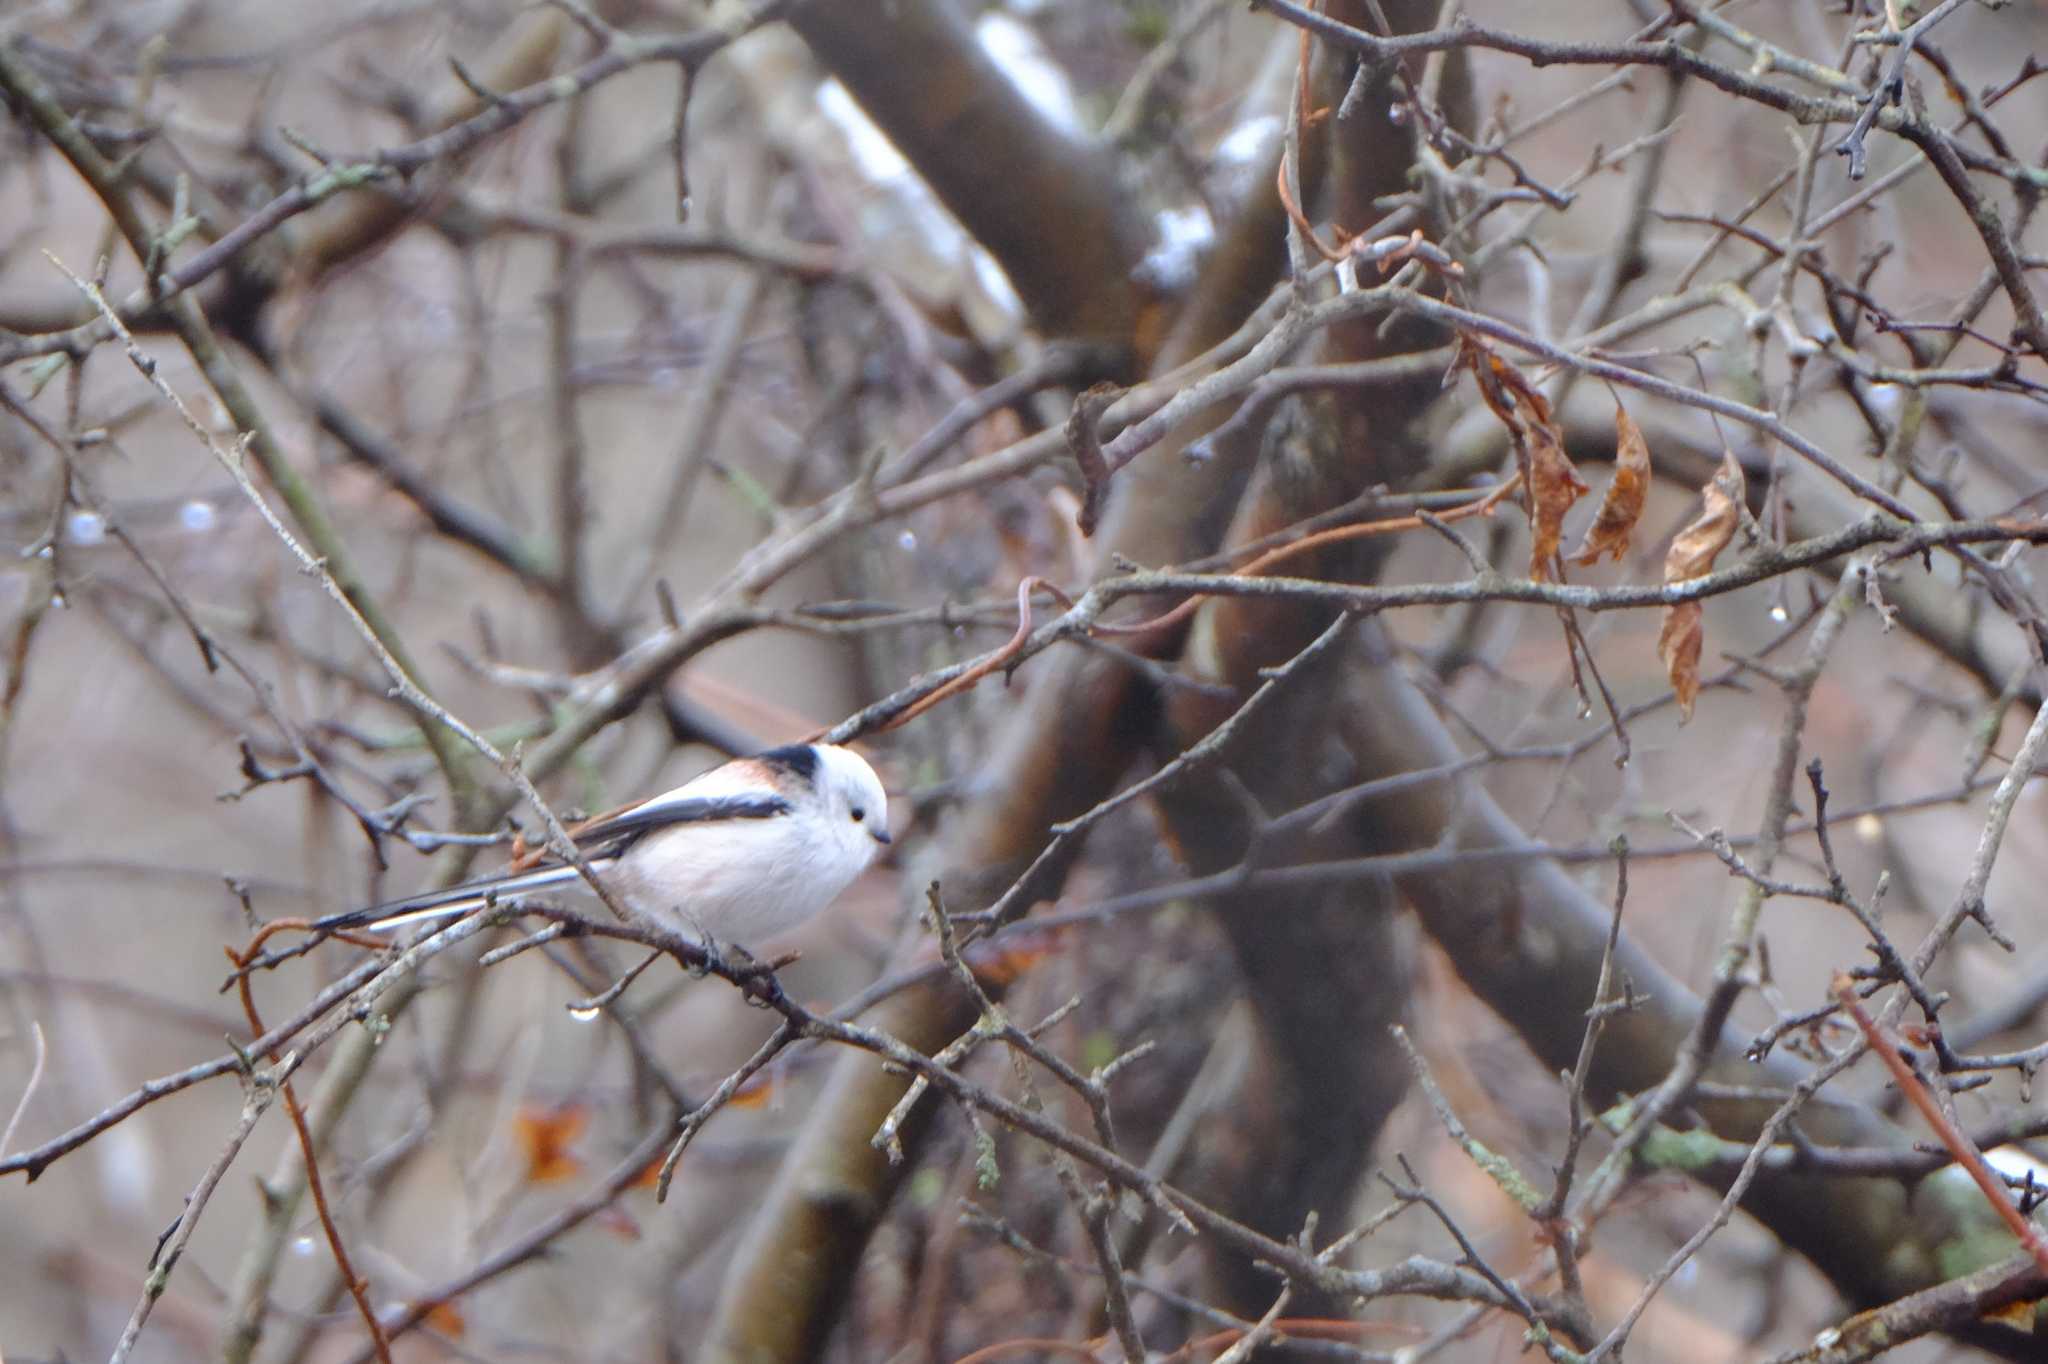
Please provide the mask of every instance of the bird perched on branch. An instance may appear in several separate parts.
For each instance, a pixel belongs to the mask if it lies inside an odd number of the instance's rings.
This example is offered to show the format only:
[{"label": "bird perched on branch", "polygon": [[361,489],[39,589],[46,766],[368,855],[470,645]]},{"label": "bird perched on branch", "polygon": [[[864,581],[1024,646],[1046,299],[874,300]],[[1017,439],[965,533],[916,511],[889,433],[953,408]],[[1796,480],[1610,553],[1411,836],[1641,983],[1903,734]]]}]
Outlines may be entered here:
[{"label": "bird perched on branch", "polygon": [[[822,911],[873,862],[890,839],[885,792],[872,766],[849,748],[803,743],[731,760],[675,789],[601,818],[575,832],[579,855],[622,906],[655,926],[743,947],[795,927]],[[319,919],[315,929],[389,929],[418,920],[459,915],[484,904],[583,882],[577,867],[551,859],[540,865]]]}]

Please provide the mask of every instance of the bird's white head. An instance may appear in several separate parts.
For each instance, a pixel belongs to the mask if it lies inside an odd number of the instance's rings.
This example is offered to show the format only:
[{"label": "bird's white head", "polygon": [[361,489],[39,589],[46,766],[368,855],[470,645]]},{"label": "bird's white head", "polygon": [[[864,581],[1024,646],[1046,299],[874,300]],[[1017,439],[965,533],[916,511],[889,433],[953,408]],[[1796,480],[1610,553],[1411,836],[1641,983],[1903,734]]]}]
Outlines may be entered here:
[{"label": "bird's white head", "polygon": [[864,866],[879,854],[881,847],[891,842],[886,795],[876,771],[857,753],[837,745],[819,744],[808,746],[815,759],[814,769],[808,776],[828,829],[851,851],[857,850],[858,862]]}]

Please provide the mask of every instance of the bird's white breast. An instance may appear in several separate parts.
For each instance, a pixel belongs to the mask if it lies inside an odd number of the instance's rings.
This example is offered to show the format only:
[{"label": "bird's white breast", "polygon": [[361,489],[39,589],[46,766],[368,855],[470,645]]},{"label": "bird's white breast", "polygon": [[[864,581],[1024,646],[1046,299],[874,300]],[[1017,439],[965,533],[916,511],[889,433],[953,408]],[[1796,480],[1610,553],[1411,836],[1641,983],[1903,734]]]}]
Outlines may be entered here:
[{"label": "bird's white breast", "polygon": [[721,820],[706,824],[683,824],[650,833],[627,850],[608,877],[629,909],[665,927],[728,944],[750,946],[798,925],[821,911],[857,877],[871,859],[850,839],[802,837],[803,825],[792,815],[757,819]]}]

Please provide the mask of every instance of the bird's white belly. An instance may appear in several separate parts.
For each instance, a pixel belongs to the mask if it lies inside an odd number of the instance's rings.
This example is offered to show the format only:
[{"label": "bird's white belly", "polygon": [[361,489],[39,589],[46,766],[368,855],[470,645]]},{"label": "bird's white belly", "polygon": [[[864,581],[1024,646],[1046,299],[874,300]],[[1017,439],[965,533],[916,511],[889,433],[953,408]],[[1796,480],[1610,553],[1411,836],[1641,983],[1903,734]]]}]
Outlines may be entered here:
[{"label": "bird's white belly", "polygon": [[661,926],[723,943],[752,946],[803,923],[826,907],[851,881],[860,868],[806,845],[794,835],[792,823],[785,819],[728,822],[715,831],[686,825],[652,834],[628,849],[607,877],[629,909]]}]

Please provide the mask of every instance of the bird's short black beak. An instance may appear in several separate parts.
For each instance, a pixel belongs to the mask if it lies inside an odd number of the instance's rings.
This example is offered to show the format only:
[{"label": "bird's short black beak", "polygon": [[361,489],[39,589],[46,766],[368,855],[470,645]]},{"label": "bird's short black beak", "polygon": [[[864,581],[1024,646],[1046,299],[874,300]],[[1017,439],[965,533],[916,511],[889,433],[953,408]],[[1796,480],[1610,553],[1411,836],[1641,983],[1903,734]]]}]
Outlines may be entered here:
[{"label": "bird's short black beak", "polygon": [[890,845],[893,841],[890,835],[886,831],[876,830],[870,830],[872,837],[879,843],[883,845]]}]

